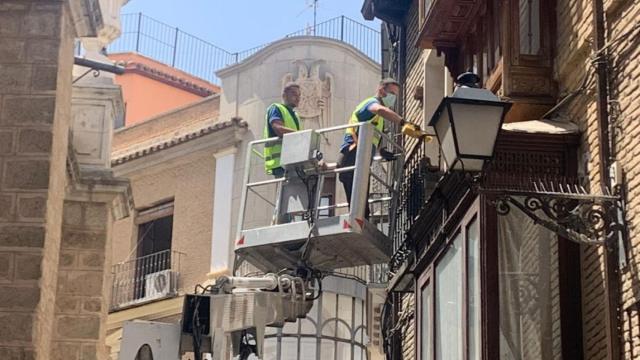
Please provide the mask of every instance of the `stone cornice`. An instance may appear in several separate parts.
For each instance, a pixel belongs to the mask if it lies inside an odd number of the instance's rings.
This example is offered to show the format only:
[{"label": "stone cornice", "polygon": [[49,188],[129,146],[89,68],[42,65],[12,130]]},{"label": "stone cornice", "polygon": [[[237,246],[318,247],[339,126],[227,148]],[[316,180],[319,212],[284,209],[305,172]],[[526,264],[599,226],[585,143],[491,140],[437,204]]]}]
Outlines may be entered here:
[{"label": "stone cornice", "polygon": [[73,0],[69,2],[72,18],[76,32],[76,36],[81,38],[86,37],[97,37],[99,32],[103,25],[103,20],[99,0]]},{"label": "stone cornice", "polygon": [[184,294],[176,297],[161,300],[143,304],[133,307],[113,312],[108,315],[107,326],[107,330],[112,330],[121,328],[123,326],[124,322],[136,319],[143,320],[154,320],[170,316],[177,315],[181,313],[184,300]]},{"label": "stone cornice", "polygon": [[223,68],[216,72],[216,75],[221,78],[225,77],[229,75],[260,63],[269,56],[285,48],[289,48],[293,46],[318,46],[333,47],[351,54],[363,64],[375,70],[379,69],[380,65],[363,53],[354,47],[346,43],[328,38],[313,36],[296,36],[276,41],[267,46],[239,63]]},{"label": "stone cornice", "polygon": [[114,177],[113,172],[109,169],[105,169],[101,171],[89,170],[84,169],[78,162],[75,154],[75,150],[70,141],[67,159],[67,172],[69,179],[66,198],[70,200],[89,201],[107,203],[112,205],[112,214],[115,220],[118,220],[129,216],[130,210],[134,208],[132,190],[128,179]]},{"label": "stone cornice", "polygon": [[169,85],[189,92],[199,96],[206,97],[215,94],[214,91],[198,85],[183,78],[170,74],[166,73],[142,63],[133,62],[129,62],[125,69],[125,73],[132,73],[141,75]]}]

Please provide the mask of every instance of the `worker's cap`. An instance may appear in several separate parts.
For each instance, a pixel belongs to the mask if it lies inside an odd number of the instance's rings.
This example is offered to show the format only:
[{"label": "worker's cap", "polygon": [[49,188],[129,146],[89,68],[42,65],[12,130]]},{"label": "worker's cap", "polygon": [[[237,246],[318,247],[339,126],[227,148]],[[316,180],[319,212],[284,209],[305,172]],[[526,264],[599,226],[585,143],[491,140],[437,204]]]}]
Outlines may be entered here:
[{"label": "worker's cap", "polygon": [[390,77],[389,77],[382,79],[380,82],[380,86],[386,86],[391,84],[395,85],[399,87],[401,86],[399,82],[394,79]]},{"label": "worker's cap", "polygon": [[284,85],[283,90],[283,94],[295,88],[296,89],[300,89],[300,85],[294,82],[288,82]]}]

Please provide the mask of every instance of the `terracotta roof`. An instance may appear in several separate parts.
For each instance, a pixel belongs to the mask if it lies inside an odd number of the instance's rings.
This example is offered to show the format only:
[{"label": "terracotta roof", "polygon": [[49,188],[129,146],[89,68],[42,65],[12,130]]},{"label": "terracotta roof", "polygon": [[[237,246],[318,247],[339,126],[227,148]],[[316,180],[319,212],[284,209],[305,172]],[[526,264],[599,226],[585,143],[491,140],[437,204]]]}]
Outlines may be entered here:
[{"label": "terracotta roof", "polygon": [[125,66],[125,73],[135,73],[167,84],[195,94],[203,97],[222,92],[218,85],[213,84],[208,81],[153,59],[134,52],[127,52],[125,53],[116,53],[108,55],[110,59],[116,62],[124,62]]},{"label": "terracotta roof", "polygon": [[187,142],[222,130],[231,127],[244,128],[248,128],[248,123],[240,118],[235,117],[228,121],[220,122],[182,135],[174,138],[157,143],[151,145],[137,150],[133,152],[115,157],[111,161],[112,166],[116,166],[161,151]]},{"label": "terracotta roof", "polygon": [[198,85],[188,80],[162,71],[144,64],[133,62],[129,62],[125,68],[125,73],[136,73],[168,84],[173,86],[193,93],[197,95],[205,97],[217,93],[209,89]]}]

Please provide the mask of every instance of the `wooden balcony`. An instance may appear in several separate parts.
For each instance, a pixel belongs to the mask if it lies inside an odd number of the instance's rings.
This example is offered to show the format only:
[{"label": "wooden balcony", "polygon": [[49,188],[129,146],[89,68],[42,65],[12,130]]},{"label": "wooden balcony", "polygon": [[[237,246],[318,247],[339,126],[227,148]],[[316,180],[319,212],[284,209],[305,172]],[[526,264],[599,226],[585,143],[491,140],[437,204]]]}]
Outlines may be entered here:
[{"label": "wooden balcony", "polygon": [[473,23],[474,19],[481,10],[482,0],[421,0],[420,5],[420,11],[422,20],[420,34],[417,45],[422,48],[454,47],[458,41],[464,37]]}]

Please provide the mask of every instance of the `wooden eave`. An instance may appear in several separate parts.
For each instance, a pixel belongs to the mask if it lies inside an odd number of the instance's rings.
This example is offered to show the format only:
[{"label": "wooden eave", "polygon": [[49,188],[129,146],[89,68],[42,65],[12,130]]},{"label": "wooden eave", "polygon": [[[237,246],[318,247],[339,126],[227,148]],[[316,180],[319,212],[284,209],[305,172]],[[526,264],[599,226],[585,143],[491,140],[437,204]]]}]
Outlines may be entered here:
[{"label": "wooden eave", "polygon": [[483,3],[481,0],[433,0],[423,23],[421,27],[420,34],[417,40],[416,46],[425,49],[455,47],[468,31],[477,15],[480,11]]},{"label": "wooden eave", "polygon": [[402,25],[407,11],[411,4],[412,0],[365,0],[361,9],[361,12],[364,18],[368,20],[372,20],[376,17],[386,22],[396,25]]}]

